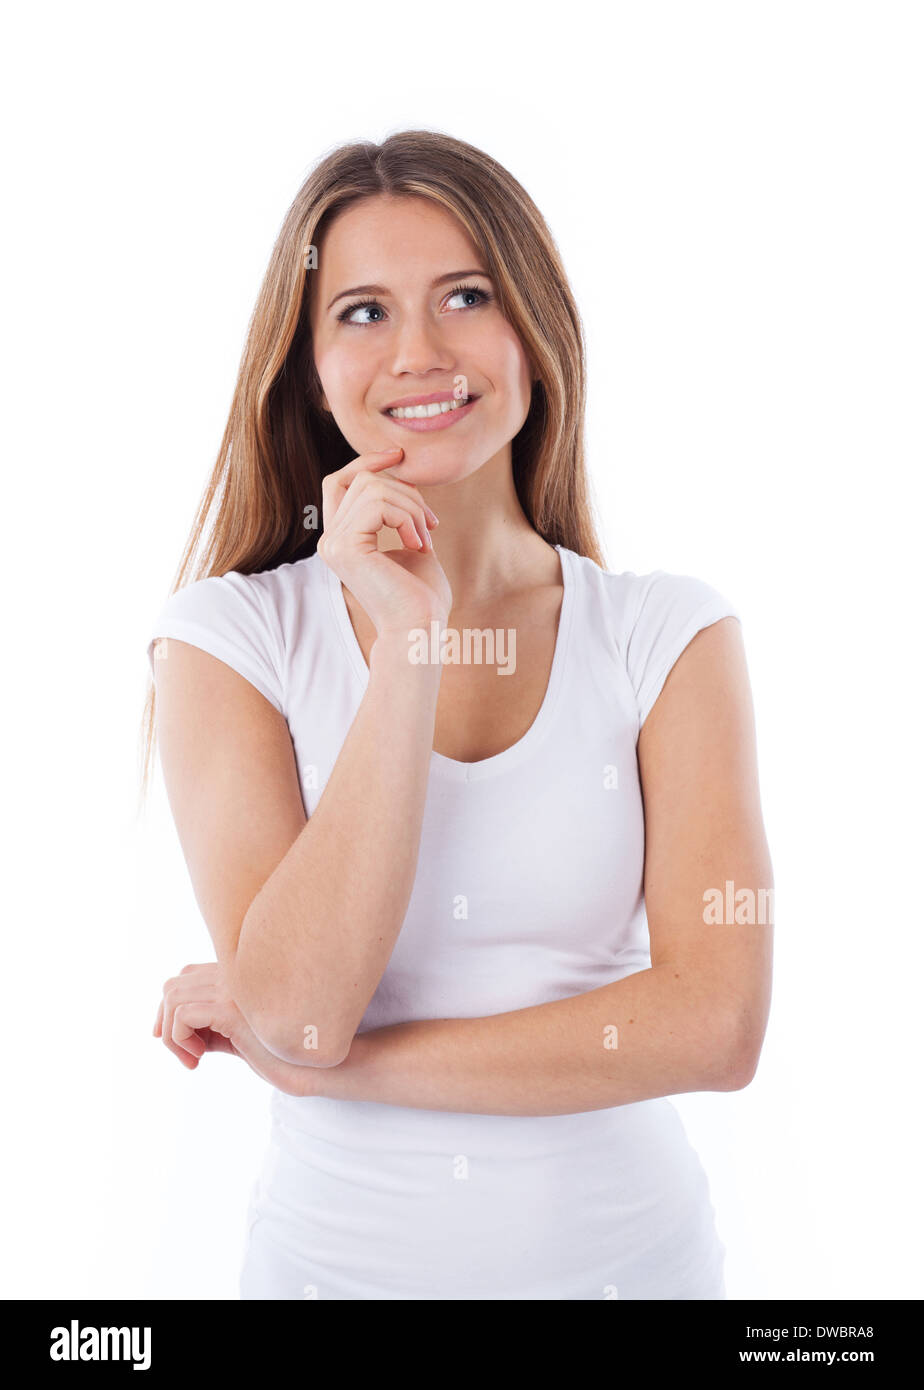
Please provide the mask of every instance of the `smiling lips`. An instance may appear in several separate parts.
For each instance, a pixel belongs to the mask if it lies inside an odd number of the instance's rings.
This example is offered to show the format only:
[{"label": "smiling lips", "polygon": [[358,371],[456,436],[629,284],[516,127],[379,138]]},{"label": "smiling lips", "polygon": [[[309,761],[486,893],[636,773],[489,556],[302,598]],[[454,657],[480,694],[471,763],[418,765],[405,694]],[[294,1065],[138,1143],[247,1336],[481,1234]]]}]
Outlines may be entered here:
[{"label": "smiling lips", "polygon": [[451,392],[443,392],[427,397],[405,398],[406,403],[389,407],[382,413],[397,424],[418,432],[448,428],[469,413],[479,398],[470,395],[458,400]]}]

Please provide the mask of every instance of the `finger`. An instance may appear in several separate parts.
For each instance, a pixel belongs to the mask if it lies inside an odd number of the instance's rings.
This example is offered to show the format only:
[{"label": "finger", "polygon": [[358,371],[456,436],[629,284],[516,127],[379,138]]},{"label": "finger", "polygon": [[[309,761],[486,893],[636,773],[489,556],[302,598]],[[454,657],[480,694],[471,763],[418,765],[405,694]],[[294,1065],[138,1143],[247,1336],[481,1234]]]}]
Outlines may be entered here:
[{"label": "finger", "polygon": [[342,541],[348,543],[355,538],[364,537],[375,547],[377,533],[384,526],[396,530],[406,548],[417,552],[429,547],[423,536],[429,536],[421,512],[419,522],[402,500],[397,501],[387,495],[383,497],[370,495],[359,500],[343,523],[344,530],[340,534]]},{"label": "finger", "polygon": [[155,1035],[161,1037],[166,1043],[169,1036],[170,1010],[169,1001],[173,990],[178,982],[174,977],[165,982],[162,988],[162,997],[158,1013],[158,1021],[155,1025]]},{"label": "finger", "polygon": [[365,470],[358,473],[348,487],[343,506],[350,497],[368,489],[373,490],[386,484],[392,489],[402,493],[408,500],[421,508],[431,517],[437,520],[436,515],[426,503],[421,491],[417,486],[397,477],[387,470],[372,472]]},{"label": "finger", "polygon": [[195,1033],[197,1028],[210,1029],[216,1012],[211,1001],[196,1000],[179,1004],[174,1013],[171,1039],[179,1046],[198,1059],[207,1049],[205,1042]]},{"label": "finger", "polygon": [[[400,531],[403,544],[410,550],[433,550],[427,522],[431,519],[438,525],[438,519],[415,486],[394,478],[389,472],[374,474],[364,470],[354,477],[338,506],[335,520],[325,526],[318,547],[327,563],[333,563],[329,552],[331,543],[340,533],[356,528],[356,509],[361,500],[369,496],[390,497],[410,510],[414,517],[414,523],[420,543],[411,535],[406,527]],[[394,525],[379,518],[373,529],[366,529],[365,534],[371,539],[383,525]]]},{"label": "finger", "polygon": [[439,520],[435,513],[428,505],[417,487],[393,476],[388,472],[378,474],[373,478],[368,474],[360,474],[352,486],[355,488],[361,485],[364,479],[370,479],[371,487],[379,483],[387,486],[392,493],[396,490],[405,497],[412,508],[418,508],[427,525],[439,525]]},{"label": "finger", "polygon": [[199,1058],[193,1055],[186,1049],[173,1042],[169,1035],[165,1035],[163,1041],[168,1050],[173,1053],[187,1069],[192,1069],[198,1065]]},{"label": "finger", "polygon": [[341,533],[359,530],[368,535],[374,535],[384,524],[400,530],[393,522],[384,520],[384,511],[380,512],[381,518],[374,526],[374,530],[369,529],[370,507],[374,504],[376,508],[389,503],[411,517],[420,545],[406,530],[403,538],[411,549],[431,548],[425,505],[415,489],[404,489],[391,479],[378,478],[367,487],[347,496],[342,505],[334,531],[335,536]]},{"label": "finger", "polygon": [[[203,964],[189,964],[183,967],[179,977],[175,977],[165,983],[163,987],[165,997],[168,990],[174,986],[180,977],[187,977],[190,973],[207,972],[217,972],[217,963],[205,963]],[[153,1030],[153,1036],[158,1037],[162,1036],[162,1032],[164,1017],[164,998],[162,997],[158,1009]]]},{"label": "finger", "polygon": [[334,473],[326,475],[326,480],[335,480],[339,486],[346,488],[357,474],[364,471],[377,472],[389,466],[397,466],[396,459],[405,452],[400,445],[359,455]]},{"label": "finger", "polygon": [[222,1052],[234,1054],[235,1049],[231,1040],[225,1033],[212,1029],[196,1030],[205,1043],[206,1051],[213,1052]]},{"label": "finger", "polygon": [[203,1003],[214,1012],[215,981],[212,972],[208,968],[184,974],[167,982],[164,989],[163,1012],[161,1035],[164,1044],[182,1060],[187,1061],[190,1055],[198,1060],[202,1049],[196,1046],[184,1047],[181,1039],[176,1036],[176,1012],[182,1005],[192,1002]]},{"label": "finger", "polygon": [[391,449],[360,455],[341,468],[325,476],[322,480],[322,513],[324,529],[329,525],[337,511],[344,494],[357,475],[364,472],[379,472],[389,467],[398,466],[403,460],[403,449],[396,447]]},{"label": "finger", "polygon": [[425,550],[433,549],[429,531],[422,513],[415,515],[412,510],[409,516],[404,508],[388,502],[382,512],[384,525],[396,530],[407,548]]}]

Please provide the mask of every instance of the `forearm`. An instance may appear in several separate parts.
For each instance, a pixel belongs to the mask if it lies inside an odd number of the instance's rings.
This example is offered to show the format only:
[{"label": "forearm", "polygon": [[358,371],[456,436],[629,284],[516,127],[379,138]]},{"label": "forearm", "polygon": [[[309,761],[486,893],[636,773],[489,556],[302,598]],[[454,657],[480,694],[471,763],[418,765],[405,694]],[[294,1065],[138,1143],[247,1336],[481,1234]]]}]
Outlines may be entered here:
[{"label": "forearm", "polygon": [[417,1108],[511,1116],[548,1115],[587,1111],[695,1090],[729,1090],[743,1084],[750,1062],[742,1025],[714,1000],[722,994],[679,966],[664,963],[576,997],[488,1017],[421,1021],[393,1025],[357,1035],[344,1062],[310,1077],[310,1094]]},{"label": "forearm", "polygon": [[234,967],[234,996],[256,1034],[277,1056],[304,1064],[328,1064],[345,1050],[383,973],[403,921],[415,877],[426,792],[441,667],[409,662],[406,639],[380,637],[373,646],[367,691],[315,811],[249,909],[242,926]]}]

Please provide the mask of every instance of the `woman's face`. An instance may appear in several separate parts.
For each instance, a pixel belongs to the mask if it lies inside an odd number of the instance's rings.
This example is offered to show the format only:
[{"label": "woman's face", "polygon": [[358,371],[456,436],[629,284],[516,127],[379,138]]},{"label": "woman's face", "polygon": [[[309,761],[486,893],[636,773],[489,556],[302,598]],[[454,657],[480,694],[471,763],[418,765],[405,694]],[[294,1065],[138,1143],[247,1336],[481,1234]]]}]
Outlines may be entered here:
[{"label": "woman's face", "polygon": [[[501,313],[481,255],[453,214],[424,198],[381,195],[351,206],[332,223],[317,249],[317,268],[306,272],[312,277],[310,315],[315,362],[323,393],[322,402],[353,449],[360,455],[399,446],[406,451],[395,475],[420,486],[453,482],[470,475],[504,450],[523,425],[530,407],[532,377],[529,362],[514,328]],[[387,415],[387,408],[407,398],[437,395],[449,400],[467,396],[474,401],[466,409],[434,417],[444,427],[422,430]]]}]

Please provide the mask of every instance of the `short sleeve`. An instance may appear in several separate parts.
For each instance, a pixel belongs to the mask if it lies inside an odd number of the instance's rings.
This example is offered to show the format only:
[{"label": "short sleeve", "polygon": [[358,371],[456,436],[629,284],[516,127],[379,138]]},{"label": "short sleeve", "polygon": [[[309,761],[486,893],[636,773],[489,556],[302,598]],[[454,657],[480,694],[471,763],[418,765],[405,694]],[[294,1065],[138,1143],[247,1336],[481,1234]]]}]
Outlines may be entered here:
[{"label": "short sleeve", "polygon": [[699,631],[728,616],[740,619],[739,613],[723,595],[702,580],[689,576],[657,571],[640,579],[641,589],[626,649],[627,671],[637,700],[640,729],[662,689],[670,671],[688,644]]},{"label": "short sleeve", "polygon": [[159,639],[174,638],[196,646],[221,660],[248,680],[280,713],[284,713],[281,644],[271,605],[271,597],[260,582],[265,575],[244,575],[233,571],[221,576],[210,576],[183,587],[169,597],[148,629],[147,655],[153,675],[156,660],[169,659],[169,640],[163,644]]}]

